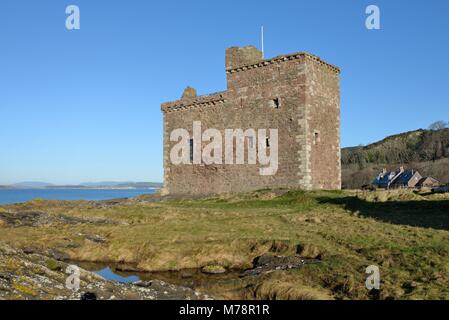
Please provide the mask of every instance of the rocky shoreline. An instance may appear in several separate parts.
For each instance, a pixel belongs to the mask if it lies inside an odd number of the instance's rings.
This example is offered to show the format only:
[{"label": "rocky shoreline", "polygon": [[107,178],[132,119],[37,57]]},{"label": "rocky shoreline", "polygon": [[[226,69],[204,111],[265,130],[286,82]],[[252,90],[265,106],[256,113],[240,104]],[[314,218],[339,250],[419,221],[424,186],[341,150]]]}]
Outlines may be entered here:
[{"label": "rocky shoreline", "polygon": [[[0,300],[209,300],[213,297],[193,289],[178,285],[171,284],[161,280],[138,281],[130,284],[126,284],[107,280],[93,272],[80,268],[80,289],[76,291],[72,290],[66,286],[66,281],[70,274],[66,272],[70,264],[57,259],[65,258],[49,251],[47,255],[36,253],[32,250],[18,250],[5,245],[0,245]],[[257,283],[260,277],[276,271],[302,268],[306,264],[320,263],[315,259],[305,259],[298,256],[288,256],[264,255],[254,260],[254,267],[240,273],[239,278],[240,285],[245,284]],[[203,270],[202,273],[210,273]]]},{"label": "rocky shoreline", "polygon": [[66,287],[66,280],[69,275],[65,272],[69,264],[40,254],[14,249],[5,245],[0,245],[0,300],[80,300],[84,299],[113,300],[197,300],[210,299],[210,297],[188,288],[172,285],[160,280],[142,281],[131,284],[124,284],[105,280],[95,273],[80,269],[80,291],[74,291]]},{"label": "rocky shoreline", "polygon": [[[68,252],[79,249],[83,242],[95,246],[105,246],[110,242],[107,236],[84,231],[76,233],[76,240],[68,237],[63,239],[65,244],[57,246],[37,246],[30,239],[26,245],[0,244],[0,299],[73,300],[93,299],[106,300],[165,300],[169,299],[186,300],[210,299],[217,293],[219,298],[224,298],[214,288],[223,285],[231,287],[232,297],[244,297],[247,293],[245,288],[257,285],[261,277],[272,272],[300,268],[307,264],[315,263],[314,256],[307,259],[299,255],[286,257],[269,254],[257,257],[249,269],[240,269],[240,274],[234,270],[225,283],[217,280],[217,284],[202,283],[198,287],[186,281],[173,283],[158,279],[126,284],[104,279],[95,273],[81,268],[80,290],[76,292],[67,288],[65,283],[68,276],[66,269],[71,263],[78,264]],[[0,227],[18,230],[38,230],[39,228],[52,226],[60,228],[87,227],[95,229],[103,227],[129,226],[127,221],[89,216],[75,216],[61,212],[47,213],[41,206],[41,202],[12,205],[0,211]],[[86,210],[108,210],[119,205],[131,205],[135,203],[153,203],[162,200],[156,195],[130,199],[119,199],[104,201],[74,202],[46,202],[46,209],[56,206],[66,207],[66,213],[73,207],[82,207]],[[219,265],[207,265],[198,269],[200,273],[212,275],[228,273],[227,268]],[[111,262],[118,271],[131,272],[146,272],[135,264],[123,262]],[[274,243],[270,246],[281,245],[283,243]],[[80,261],[81,265],[90,261]],[[96,263],[104,261],[100,259]]]}]

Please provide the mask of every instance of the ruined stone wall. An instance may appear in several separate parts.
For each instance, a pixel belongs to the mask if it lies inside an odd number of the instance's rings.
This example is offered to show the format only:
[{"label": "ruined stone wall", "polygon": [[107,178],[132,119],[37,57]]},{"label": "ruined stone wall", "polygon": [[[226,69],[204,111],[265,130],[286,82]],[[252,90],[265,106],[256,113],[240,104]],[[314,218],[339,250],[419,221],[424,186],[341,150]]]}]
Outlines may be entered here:
[{"label": "ruined stone wall", "polygon": [[[187,98],[162,105],[164,116],[164,149],[165,191],[171,194],[184,195],[200,195],[255,190],[268,187],[288,187],[309,189],[317,187],[330,188],[340,188],[340,172],[337,163],[337,150],[332,155],[316,156],[328,152],[340,144],[336,129],[338,121],[329,118],[337,116],[335,102],[339,99],[334,96],[338,79],[331,75],[336,70],[326,69],[329,74],[321,75],[320,71],[313,64],[309,65],[307,55],[300,54],[256,62],[257,54],[250,53],[256,60],[248,66],[234,68],[238,63],[227,61],[227,91],[209,96]],[[279,139],[279,165],[277,173],[272,176],[261,176],[259,172],[261,164],[251,165],[173,165],[170,161],[170,151],[175,142],[170,142],[170,131],[179,128],[187,129],[192,136],[192,125],[194,121],[201,121],[203,133],[208,128],[219,129],[225,138],[224,129],[278,129]],[[312,148],[312,130],[320,130],[322,144]],[[322,181],[325,174],[332,179],[331,183]],[[323,87],[329,84],[333,86],[329,92]],[[279,108],[273,108],[275,98],[279,104]],[[330,113],[319,110],[320,106],[327,109]],[[324,171],[314,174],[314,169]],[[236,58],[228,52],[227,57]],[[331,102],[324,101],[327,96]],[[338,169],[338,173],[330,173]]]}]

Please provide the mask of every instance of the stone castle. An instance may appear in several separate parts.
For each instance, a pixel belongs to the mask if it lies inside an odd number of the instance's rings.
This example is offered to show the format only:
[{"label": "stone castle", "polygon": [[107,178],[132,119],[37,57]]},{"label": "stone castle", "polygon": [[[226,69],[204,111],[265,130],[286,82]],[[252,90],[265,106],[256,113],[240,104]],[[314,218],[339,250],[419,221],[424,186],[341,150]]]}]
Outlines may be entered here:
[{"label": "stone castle", "polygon": [[[179,101],[163,103],[161,107],[164,119],[164,193],[175,195],[204,195],[228,192],[241,192],[267,188],[299,188],[307,190],[320,189],[341,189],[340,132],[340,71],[337,67],[325,62],[318,57],[307,53],[297,53],[279,56],[271,59],[264,59],[262,53],[256,47],[251,46],[243,48],[235,47],[226,50],[227,91],[198,97],[194,88],[187,88]],[[192,134],[192,124],[196,121],[201,121],[203,129],[214,128],[223,131],[229,128],[278,128],[278,169],[275,175],[264,176],[259,174],[259,166],[247,164],[232,165],[222,164],[190,164],[174,165],[170,158],[170,150],[177,143],[170,140],[171,131],[183,127]]]}]

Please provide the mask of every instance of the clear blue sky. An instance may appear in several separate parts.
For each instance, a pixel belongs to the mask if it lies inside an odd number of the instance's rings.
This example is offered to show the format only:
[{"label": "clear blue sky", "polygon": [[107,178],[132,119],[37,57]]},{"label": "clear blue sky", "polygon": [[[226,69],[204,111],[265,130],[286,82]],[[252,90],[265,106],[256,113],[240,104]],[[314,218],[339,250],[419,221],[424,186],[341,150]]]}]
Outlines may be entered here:
[{"label": "clear blue sky", "polygon": [[[34,180],[58,183],[73,183],[108,180],[162,181],[162,117],[159,103],[178,98],[187,84],[196,87],[200,95],[225,89],[224,54],[226,46],[259,44],[259,27],[265,25],[266,57],[305,50],[341,67],[342,146],[348,146],[371,143],[388,135],[428,126],[433,120],[449,120],[449,1],[376,1],[351,0],[331,1],[226,1],[48,0],[2,0],[0,4],[0,184]],[[79,5],[81,12],[81,30],[69,31],[65,28],[65,7],[71,4]],[[381,31],[365,29],[365,7],[374,3],[381,8]]]}]

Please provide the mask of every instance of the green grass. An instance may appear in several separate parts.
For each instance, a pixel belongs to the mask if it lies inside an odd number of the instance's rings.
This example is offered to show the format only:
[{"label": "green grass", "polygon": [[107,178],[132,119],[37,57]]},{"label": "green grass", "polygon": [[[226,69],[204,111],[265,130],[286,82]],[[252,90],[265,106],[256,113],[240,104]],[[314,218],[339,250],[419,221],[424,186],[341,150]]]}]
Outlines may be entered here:
[{"label": "green grass", "polygon": [[[96,209],[86,202],[57,202],[41,201],[7,207],[13,211],[39,210],[49,213],[88,218],[103,218],[120,224],[88,224],[15,228],[1,227],[0,240],[16,247],[31,246],[44,249],[52,248],[68,255],[74,260],[125,263],[146,271],[178,270],[216,265],[231,269],[251,268],[254,258],[266,253],[294,255],[298,246],[305,248],[303,255],[320,253],[322,261],[319,265],[309,265],[299,270],[281,271],[265,276],[256,283],[245,283],[245,298],[314,298],[369,299],[370,295],[364,287],[366,267],[372,264],[380,266],[382,286],[381,298],[410,299],[449,298],[449,199],[443,196],[421,195],[403,191],[368,193],[329,191],[311,192],[279,190],[262,190],[257,192],[239,195],[231,195],[195,200],[175,200],[158,202],[130,201],[117,206]],[[85,234],[95,234],[106,238],[108,242],[99,244],[85,239]],[[410,288],[410,280],[416,284]]]},{"label": "green grass", "polygon": [[58,270],[59,270],[59,266],[58,262],[52,259],[48,259],[50,260],[47,260],[46,264],[47,268],[53,271]]}]

